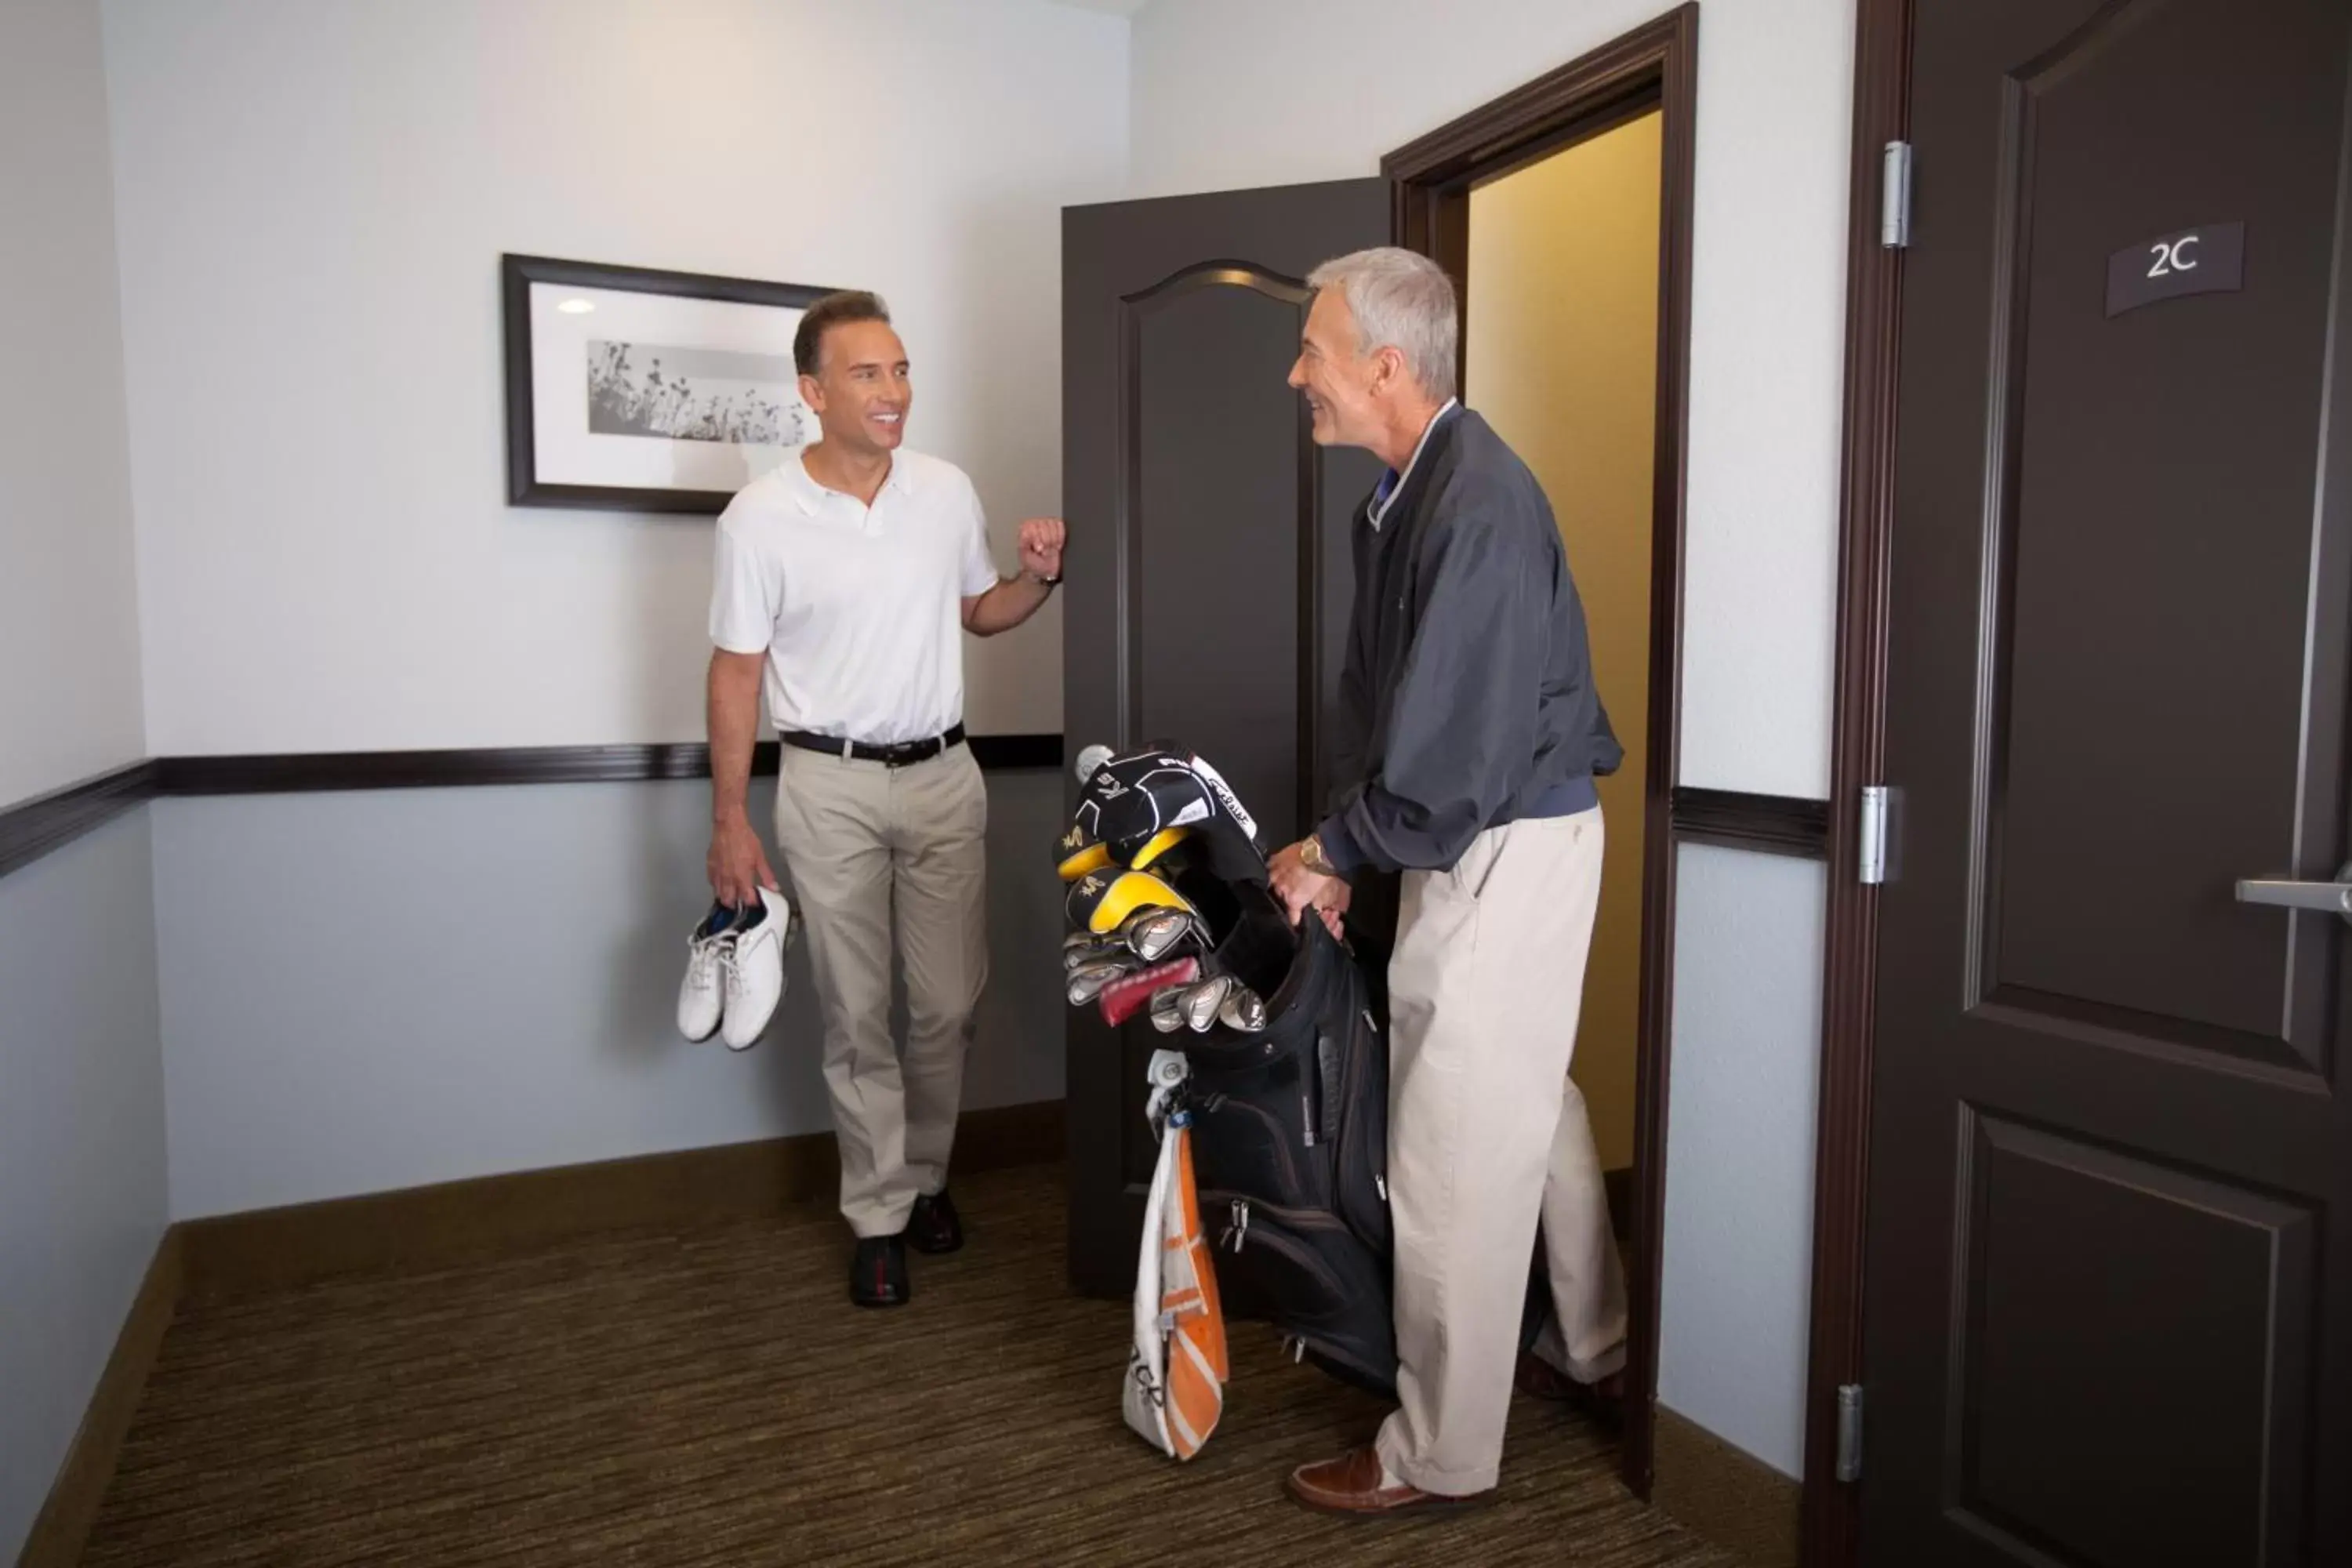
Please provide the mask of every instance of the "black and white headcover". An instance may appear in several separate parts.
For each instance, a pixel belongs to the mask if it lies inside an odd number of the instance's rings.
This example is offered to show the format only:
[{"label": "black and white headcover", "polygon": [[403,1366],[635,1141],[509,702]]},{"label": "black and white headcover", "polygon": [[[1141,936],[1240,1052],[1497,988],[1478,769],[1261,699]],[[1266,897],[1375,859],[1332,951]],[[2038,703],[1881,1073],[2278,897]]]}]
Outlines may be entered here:
[{"label": "black and white headcover", "polygon": [[1074,821],[1091,839],[1106,844],[1122,863],[1160,832],[1181,827],[1205,850],[1212,872],[1228,880],[1265,882],[1267,874],[1255,821],[1220,773],[1204,760],[1170,747],[1155,745],[1108,760],[1095,769],[1083,784]]}]

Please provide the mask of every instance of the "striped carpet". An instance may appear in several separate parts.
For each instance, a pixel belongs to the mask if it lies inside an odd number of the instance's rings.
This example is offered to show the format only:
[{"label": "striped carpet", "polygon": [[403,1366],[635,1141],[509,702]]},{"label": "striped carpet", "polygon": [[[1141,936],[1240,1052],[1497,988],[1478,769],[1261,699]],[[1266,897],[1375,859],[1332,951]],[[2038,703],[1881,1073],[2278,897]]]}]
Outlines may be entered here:
[{"label": "striped carpet", "polygon": [[673,1235],[629,1234],[441,1273],[348,1280],[258,1298],[184,1305],[169,1334],[83,1560],[89,1568],[255,1564],[982,1564],[1540,1563],[1601,1568],[1720,1568],[1733,1561],[1635,1502],[1616,1480],[1606,1436],[1556,1409],[1518,1401],[1500,1501],[1446,1518],[1358,1523],[1304,1512],[1281,1493],[1283,1471],[1369,1436],[1381,1406],[1313,1370],[1284,1363],[1269,1329],[1235,1326],[1236,1369],[1223,1426],[1199,1459],[1181,1467],[1126,1432],[1118,1411],[1129,1325],[1123,1304],[1074,1300],[1063,1289],[1062,1199],[1056,1173],[1042,1168],[974,1178],[958,1190],[971,1244],[952,1259],[914,1258],[915,1303],[895,1313],[860,1314],[845,1303],[844,1232],[827,1211]]}]

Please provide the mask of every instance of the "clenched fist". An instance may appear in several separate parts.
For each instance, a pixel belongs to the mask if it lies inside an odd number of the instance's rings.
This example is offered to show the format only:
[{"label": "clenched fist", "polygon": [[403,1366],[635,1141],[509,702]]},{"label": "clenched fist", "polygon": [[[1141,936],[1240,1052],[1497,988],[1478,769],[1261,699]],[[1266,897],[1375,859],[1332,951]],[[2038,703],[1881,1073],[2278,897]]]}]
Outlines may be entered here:
[{"label": "clenched fist", "polygon": [[1019,532],[1019,554],[1021,568],[1024,574],[1046,581],[1058,578],[1062,572],[1062,559],[1066,541],[1066,523],[1060,518],[1034,518],[1022,522]]}]

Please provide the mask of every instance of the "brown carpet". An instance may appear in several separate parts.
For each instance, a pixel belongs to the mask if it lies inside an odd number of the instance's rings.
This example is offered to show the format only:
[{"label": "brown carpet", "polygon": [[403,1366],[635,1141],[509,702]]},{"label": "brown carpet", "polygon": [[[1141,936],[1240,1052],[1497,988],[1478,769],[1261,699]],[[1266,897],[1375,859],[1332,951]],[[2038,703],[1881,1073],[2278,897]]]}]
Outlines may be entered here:
[{"label": "brown carpet", "polygon": [[1357,1523],[1304,1512],[1279,1489],[1285,1469],[1368,1437],[1381,1408],[1312,1369],[1288,1365],[1263,1325],[1235,1325],[1236,1370],[1223,1426],[1199,1459],[1180,1467],[1128,1433],[1118,1411],[1129,1326],[1123,1304],[1074,1300],[1063,1289],[1062,1196],[1054,1173],[1038,1169],[973,1179],[958,1191],[972,1239],[958,1258],[914,1260],[915,1303],[895,1313],[859,1313],[845,1303],[844,1234],[829,1212],[682,1234],[619,1236],[435,1275],[347,1280],[260,1298],[185,1304],[169,1334],[83,1561],[91,1568],[237,1564],[1381,1563],[1565,1563],[1597,1568],[1718,1568],[1733,1561],[1633,1500],[1616,1480],[1609,1439],[1558,1409],[1518,1401],[1501,1497],[1486,1508],[1438,1519]]}]

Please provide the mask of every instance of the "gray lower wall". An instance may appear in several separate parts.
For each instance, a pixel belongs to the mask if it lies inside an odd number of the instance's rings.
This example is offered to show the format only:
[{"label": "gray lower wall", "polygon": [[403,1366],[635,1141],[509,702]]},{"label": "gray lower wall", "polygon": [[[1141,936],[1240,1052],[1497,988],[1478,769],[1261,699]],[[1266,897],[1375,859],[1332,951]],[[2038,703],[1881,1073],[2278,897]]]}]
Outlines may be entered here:
[{"label": "gray lower wall", "polygon": [[[794,953],[787,1000],[763,1044],[743,1055],[681,1040],[672,1021],[687,931],[707,906],[708,783],[684,781],[166,799],[154,803],[156,929],[160,943],[173,1218],[194,1217],[507,1172],[819,1131],[830,1125],[805,945]],[[1060,1097],[1063,1090],[1063,1008],[1057,993],[1060,895],[1051,859],[1063,810],[1062,773],[1045,770],[989,773],[992,980],[967,1079],[968,1109]],[[764,832],[773,786],[761,783],[751,804]]]},{"label": "gray lower wall", "polygon": [[0,1562],[13,1562],[63,1459],[167,1222],[166,1159],[148,815],[142,808],[0,879]]},{"label": "gray lower wall", "polygon": [[1801,1474],[1810,1310],[1812,1213],[1827,870],[1822,862],[1691,844],[1678,849],[1658,1401],[1789,1477]]}]

